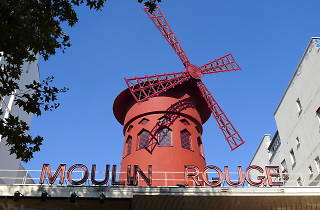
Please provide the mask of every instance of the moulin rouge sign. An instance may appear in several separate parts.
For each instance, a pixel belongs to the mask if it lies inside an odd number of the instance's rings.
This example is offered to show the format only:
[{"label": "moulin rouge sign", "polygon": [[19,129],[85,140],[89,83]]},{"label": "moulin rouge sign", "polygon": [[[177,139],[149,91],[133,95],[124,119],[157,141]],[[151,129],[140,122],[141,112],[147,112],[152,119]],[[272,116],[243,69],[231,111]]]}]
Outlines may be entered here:
[{"label": "moulin rouge sign", "polygon": [[[187,165],[184,171],[185,186],[189,186],[191,180],[193,182],[193,186],[207,186],[216,187],[221,185],[224,180],[225,180],[227,184],[234,187],[243,185],[245,181],[252,186],[282,186],[283,182],[276,181],[280,179],[279,166],[266,166],[265,170],[261,167],[256,165],[252,165],[246,168],[247,169],[243,172],[241,165],[237,167],[238,171],[238,179],[235,183],[230,177],[229,166],[224,166],[223,172],[219,167],[212,165],[207,165],[201,172],[197,166]],[[135,186],[139,185],[138,173],[142,179],[148,186],[152,186],[152,166],[148,165],[148,176],[143,172],[138,165],[132,166],[128,164],[127,171],[126,181],[117,180],[116,171],[116,165],[112,165],[111,181],[111,185],[120,185]],[[88,167],[82,164],[75,164],[70,167],[67,172],[67,180],[72,185],[83,185],[89,178],[89,172]],[[60,164],[53,176],[49,164],[43,164],[40,180],[40,184],[43,184],[47,178],[49,184],[54,184],[60,174],[59,184],[63,184],[65,179],[66,169],[66,164]],[[91,183],[98,186],[107,185],[109,180],[110,165],[106,165],[105,176],[104,180],[96,180],[96,165],[93,163],[91,170]],[[75,180],[71,177],[76,168],[83,170],[83,178]],[[213,180],[209,180],[208,175],[209,170],[215,172],[218,177]],[[253,181],[250,176],[253,170],[261,174]]]}]

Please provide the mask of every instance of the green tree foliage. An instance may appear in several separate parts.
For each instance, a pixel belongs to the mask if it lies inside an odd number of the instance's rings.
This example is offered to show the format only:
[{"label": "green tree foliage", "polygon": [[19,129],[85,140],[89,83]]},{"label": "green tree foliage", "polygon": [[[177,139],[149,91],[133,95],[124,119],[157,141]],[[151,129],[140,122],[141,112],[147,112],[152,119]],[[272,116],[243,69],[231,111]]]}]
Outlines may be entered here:
[{"label": "green tree foliage", "polygon": [[[37,56],[41,56],[46,61],[60,49],[63,53],[71,45],[69,35],[63,30],[62,23],[66,26],[73,27],[78,21],[78,17],[74,7],[82,6],[86,6],[90,9],[96,11],[102,10],[106,0],[0,0],[0,51],[3,52],[3,61],[0,67],[0,103],[5,98],[15,94],[14,103],[26,112],[32,114],[39,116],[45,111],[51,111],[56,109],[60,105],[57,101],[58,94],[67,91],[67,88],[57,88],[52,85],[53,77],[50,77],[40,82],[34,81],[24,87],[19,87],[18,82],[21,76],[22,72],[21,68],[24,62],[31,62],[36,60]],[[33,153],[39,151],[44,137],[39,136],[33,137],[28,134],[29,127],[26,122],[22,121],[18,116],[14,116],[10,114],[4,119],[4,112],[0,108],[0,136],[6,139],[6,144],[9,146],[11,154],[15,154],[18,159],[27,162],[33,157]],[[137,0],[142,3],[152,11],[161,0]]]}]

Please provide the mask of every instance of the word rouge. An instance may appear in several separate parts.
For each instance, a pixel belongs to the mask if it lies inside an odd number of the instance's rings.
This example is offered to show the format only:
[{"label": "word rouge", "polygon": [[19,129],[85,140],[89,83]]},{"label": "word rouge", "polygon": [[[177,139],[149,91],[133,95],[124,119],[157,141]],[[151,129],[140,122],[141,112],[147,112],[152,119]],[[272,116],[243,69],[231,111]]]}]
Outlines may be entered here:
[{"label": "word rouge", "polygon": [[[229,167],[224,165],[224,174],[219,167],[211,165],[206,166],[202,172],[200,172],[198,167],[190,165],[185,166],[184,177],[186,187],[192,181],[195,186],[207,186],[216,187],[221,185],[224,179],[229,186],[242,186],[246,180],[251,186],[262,186],[260,185],[268,186],[283,186],[282,182],[276,181],[280,178],[279,167],[277,166],[265,166],[265,176],[263,175],[264,171],[260,166],[252,165],[246,168],[245,173],[243,173],[241,165],[237,167],[238,171],[238,180],[235,182],[231,181],[230,176]],[[112,165],[111,185],[130,185],[136,186],[139,184],[138,179],[138,173],[142,179],[148,186],[152,186],[152,166],[148,165],[148,177],[137,164],[133,166],[133,174],[132,171],[132,166],[128,164],[127,171],[127,180],[125,181],[116,180],[116,165]],[[67,179],[71,185],[82,185],[88,180],[89,176],[88,168],[82,164],[75,164],[70,167],[67,172]],[[40,184],[44,184],[47,175],[49,184],[54,184],[60,174],[59,184],[64,184],[66,169],[66,164],[60,164],[53,176],[49,164],[43,164],[40,180]],[[96,165],[93,163],[91,170],[91,181],[93,185],[106,185],[109,181],[110,165],[106,165],[105,176],[103,180],[99,181],[96,180]],[[72,174],[77,167],[83,170],[83,177],[79,180],[76,181],[72,179]],[[218,177],[209,182],[208,173],[209,170],[214,170]],[[257,176],[254,182],[249,174],[254,170],[262,175]]]}]

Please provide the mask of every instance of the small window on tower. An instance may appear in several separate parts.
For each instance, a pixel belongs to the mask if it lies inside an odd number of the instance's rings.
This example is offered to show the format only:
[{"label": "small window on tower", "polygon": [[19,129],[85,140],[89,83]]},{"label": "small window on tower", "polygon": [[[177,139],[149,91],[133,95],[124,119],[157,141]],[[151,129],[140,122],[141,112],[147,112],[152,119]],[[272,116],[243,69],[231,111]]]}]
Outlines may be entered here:
[{"label": "small window on tower", "polygon": [[130,125],[127,130],[127,132],[130,132],[133,127],[133,125]]},{"label": "small window on tower", "polygon": [[142,130],[138,135],[139,144],[138,145],[138,149],[142,149],[148,146],[149,139],[150,133],[146,130]]},{"label": "small window on tower", "polygon": [[201,129],[200,126],[197,126],[195,127],[198,133],[201,133]]},{"label": "small window on tower", "polygon": [[182,130],[180,133],[181,138],[181,142],[182,148],[186,149],[191,150],[191,137],[190,139],[191,134],[185,129],[186,130]]},{"label": "small window on tower", "polygon": [[197,140],[200,153],[203,158],[204,156],[204,150],[202,142],[201,137],[198,137]]},{"label": "small window on tower", "polygon": [[159,132],[158,137],[158,145],[161,146],[172,146],[172,132],[171,130],[167,128],[164,128]]},{"label": "small window on tower", "polygon": [[299,97],[296,101],[298,112],[299,116],[302,112],[302,107]]},{"label": "small window on tower", "polygon": [[133,137],[129,136],[128,137],[126,140],[125,146],[124,157],[129,156],[127,155],[131,154],[132,142],[132,138]]},{"label": "small window on tower", "polygon": [[144,125],[148,123],[150,121],[148,119],[144,118],[139,122],[139,124]]},{"label": "small window on tower", "polygon": [[158,119],[158,120],[163,123],[168,122],[170,119],[168,117],[164,116]]},{"label": "small window on tower", "polygon": [[190,125],[190,123],[185,119],[181,119],[180,122],[185,125]]}]

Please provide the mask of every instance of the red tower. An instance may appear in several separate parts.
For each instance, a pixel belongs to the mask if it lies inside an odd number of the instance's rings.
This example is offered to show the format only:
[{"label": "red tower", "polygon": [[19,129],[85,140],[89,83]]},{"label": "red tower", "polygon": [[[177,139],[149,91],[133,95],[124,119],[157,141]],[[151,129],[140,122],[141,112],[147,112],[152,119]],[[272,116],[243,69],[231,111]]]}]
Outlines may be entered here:
[{"label": "red tower", "polygon": [[[195,84],[191,82],[181,84],[181,85],[147,101],[140,103],[136,102],[128,89],[122,92],[116,99],[113,106],[114,112],[117,119],[124,127],[123,131],[125,138],[121,167],[121,179],[126,179],[127,165],[138,165],[144,172],[148,171],[148,165],[152,165],[152,177],[154,186],[172,186],[178,184],[184,184],[184,165],[193,165],[203,169],[206,165],[201,135],[202,133],[202,125],[210,116],[210,111],[204,99],[199,93]],[[148,142],[151,135],[155,135],[158,141],[157,146],[151,154],[144,148],[148,146]],[[170,122],[170,125],[166,125],[159,127],[159,122]],[[160,128],[156,135],[154,130]]]},{"label": "red tower", "polygon": [[212,114],[215,118],[231,150],[235,149],[245,142],[234,127],[210,92],[200,80],[203,75],[223,72],[240,70],[239,65],[235,61],[232,55],[228,54],[199,67],[192,64],[186,55],[171,28],[160,9],[156,8],[152,14],[145,8],[146,13],[177,54],[187,70],[182,72],[151,76],[139,77],[129,79],[125,79],[128,86],[116,99],[113,107],[114,113],[117,119],[124,127],[125,142],[122,162],[121,167],[121,179],[125,179],[128,165],[138,165],[143,171],[148,172],[147,166],[152,165],[152,172],[153,185],[160,186],[170,186],[178,184],[184,184],[184,169],[186,165],[192,165],[201,168],[205,168],[205,160],[201,136],[202,132],[202,125]]}]

